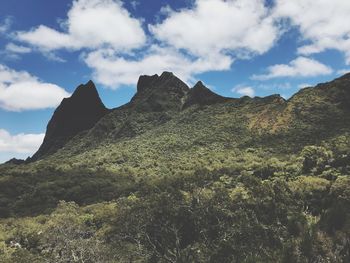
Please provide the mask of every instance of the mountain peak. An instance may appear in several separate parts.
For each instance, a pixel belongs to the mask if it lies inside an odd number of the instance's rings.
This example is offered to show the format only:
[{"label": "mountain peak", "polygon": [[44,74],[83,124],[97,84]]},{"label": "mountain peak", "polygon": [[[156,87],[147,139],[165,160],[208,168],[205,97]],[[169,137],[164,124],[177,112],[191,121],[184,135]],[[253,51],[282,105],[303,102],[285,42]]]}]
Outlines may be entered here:
[{"label": "mountain peak", "polygon": [[150,76],[144,75],[140,76],[137,86],[137,92],[130,102],[138,107],[143,110],[156,111],[179,110],[181,109],[183,100],[189,90],[189,88],[183,81],[176,77],[173,73],[169,72],[164,72],[160,75],[154,75]]},{"label": "mountain peak", "polygon": [[218,103],[222,103],[227,101],[231,99],[229,98],[223,97],[213,92],[204,85],[202,81],[198,81],[193,88],[189,91],[187,99],[184,105],[184,109],[192,105],[196,104],[201,106],[214,104]]},{"label": "mountain peak", "polygon": [[43,144],[42,144],[37,152],[33,155],[32,159],[35,160],[47,154],[53,153],[63,146],[68,140],[83,131],[92,128],[109,110],[105,107],[100,98],[94,83],[91,80],[85,84],[82,84],[78,86],[70,98],[65,98],[57,108],[48,124],[46,133]]},{"label": "mountain peak", "polygon": [[170,86],[174,88],[176,88],[188,90],[188,86],[171,72],[164,71],[160,76],[157,74],[149,76],[150,75],[141,75],[139,78],[137,85],[137,92],[142,92],[146,90],[163,88],[164,89],[165,89]]},{"label": "mountain peak", "polygon": [[202,81],[198,81],[194,86],[193,89],[203,88],[207,89],[203,83]]},{"label": "mountain peak", "polygon": [[74,99],[79,98],[83,100],[85,100],[91,98],[95,99],[99,99],[99,95],[97,91],[96,87],[93,81],[91,80],[89,80],[86,84],[82,84],[77,87],[73,93],[71,97],[72,98]]},{"label": "mountain peak", "polygon": [[156,74],[151,76],[147,75],[141,75],[139,78],[137,85],[137,92],[141,92],[145,90],[147,88],[153,85],[151,84],[154,83],[157,79],[158,81],[159,76]]},{"label": "mountain peak", "polygon": [[176,76],[171,72],[165,71],[161,74],[160,78],[165,79],[172,78]]}]

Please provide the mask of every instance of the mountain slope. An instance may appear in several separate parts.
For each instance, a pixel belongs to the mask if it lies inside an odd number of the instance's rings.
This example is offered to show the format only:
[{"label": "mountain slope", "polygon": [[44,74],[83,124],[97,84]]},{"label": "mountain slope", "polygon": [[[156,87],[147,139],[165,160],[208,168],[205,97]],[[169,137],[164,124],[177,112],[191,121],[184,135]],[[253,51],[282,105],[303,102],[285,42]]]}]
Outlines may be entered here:
[{"label": "mountain slope", "polygon": [[[54,158],[70,158],[83,160],[88,157],[90,165],[95,166],[94,161],[89,154],[95,154],[99,156],[106,146],[124,152],[123,145],[127,139],[130,147],[144,138],[153,143],[167,137],[171,134],[176,138],[178,153],[185,152],[199,143],[208,148],[212,143],[224,149],[226,144],[237,148],[253,147],[264,147],[283,152],[294,152],[300,150],[306,143],[313,144],[347,132],[350,126],[349,91],[350,73],[333,81],[301,90],[287,101],[278,95],[273,95],[263,98],[256,98],[243,97],[239,99],[225,98],[212,92],[199,82],[191,89],[183,82],[171,73],[165,72],[161,75],[141,76],[138,82],[136,93],[130,102],[118,108],[108,111],[102,103],[92,82],[78,87],[70,99],[65,99],[56,111],[49,124],[44,142],[37,153],[33,156],[32,160],[41,159],[58,151]],[[105,156],[104,161],[106,165],[113,162],[113,158]],[[166,138],[162,144],[166,148],[168,143]],[[92,153],[85,153],[88,149]],[[169,163],[164,161],[165,167]],[[184,148],[180,146],[185,142]]]},{"label": "mountain slope", "polygon": [[[349,74],[330,82],[301,90],[287,101],[278,95],[273,95],[263,98],[256,98],[243,97],[239,99],[223,98],[203,88],[211,96],[205,96],[205,103],[192,97],[195,92],[172,74],[166,72],[160,76],[144,76],[140,78],[137,92],[130,102],[105,114],[93,127],[68,138],[62,148],[25,167],[27,171],[43,171],[49,166],[59,170],[68,170],[83,167],[94,170],[98,168],[122,174],[129,170],[138,176],[171,176],[175,173],[182,173],[204,168],[211,169],[233,165],[241,153],[248,149],[256,149],[264,152],[266,156],[275,156],[279,158],[299,153],[306,145],[318,145],[331,142],[343,136],[348,137],[350,128],[349,91]],[[164,82],[173,84],[163,86]]]}]

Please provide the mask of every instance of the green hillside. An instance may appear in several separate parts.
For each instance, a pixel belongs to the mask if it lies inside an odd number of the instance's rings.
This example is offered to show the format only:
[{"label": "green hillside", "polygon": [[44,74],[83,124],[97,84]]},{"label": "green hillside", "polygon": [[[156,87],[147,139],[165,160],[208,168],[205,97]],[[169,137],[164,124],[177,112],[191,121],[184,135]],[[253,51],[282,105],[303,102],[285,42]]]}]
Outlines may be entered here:
[{"label": "green hillside", "polygon": [[[130,102],[116,109],[106,110],[95,92],[89,99],[92,104],[73,105],[74,112],[87,116],[82,109],[97,109],[101,112],[74,128],[66,126],[65,115],[73,116],[62,103],[50,122],[44,144],[34,158],[20,164],[9,163],[0,165],[0,262],[245,262],[350,262],[350,73],[330,82],[301,90],[287,101],[278,95],[262,98],[224,98],[212,92],[199,82],[191,89],[171,73],[166,72],[159,76],[140,76],[137,92]],[[74,94],[66,105],[75,101],[84,102],[84,95]],[[79,88],[84,90],[91,88],[91,83]],[[73,118],[68,123],[77,124]]]}]

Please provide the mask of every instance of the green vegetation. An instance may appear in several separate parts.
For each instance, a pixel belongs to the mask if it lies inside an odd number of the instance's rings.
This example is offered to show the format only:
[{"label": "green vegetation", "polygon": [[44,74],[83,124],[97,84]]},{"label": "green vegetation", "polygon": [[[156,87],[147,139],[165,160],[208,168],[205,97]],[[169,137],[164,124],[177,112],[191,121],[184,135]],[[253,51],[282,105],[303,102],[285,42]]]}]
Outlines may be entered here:
[{"label": "green vegetation", "polygon": [[196,105],[180,110],[172,104],[169,111],[163,96],[160,112],[148,99],[146,109],[140,103],[135,109],[129,105],[112,111],[99,121],[92,129],[79,134],[56,153],[32,163],[20,165],[0,165],[0,262],[66,262],[237,262],[301,262],[350,262],[350,112],[347,80],[337,80],[314,89],[304,89],[287,102],[278,96],[251,99],[244,98],[211,105]]}]

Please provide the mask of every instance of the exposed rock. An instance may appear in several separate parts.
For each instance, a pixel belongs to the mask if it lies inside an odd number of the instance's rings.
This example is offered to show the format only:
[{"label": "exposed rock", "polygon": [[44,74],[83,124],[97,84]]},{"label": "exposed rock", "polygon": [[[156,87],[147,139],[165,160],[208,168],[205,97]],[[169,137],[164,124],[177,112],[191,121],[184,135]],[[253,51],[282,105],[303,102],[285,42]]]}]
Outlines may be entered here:
[{"label": "exposed rock", "polygon": [[32,160],[36,160],[45,155],[53,153],[59,149],[70,139],[82,131],[90,129],[109,111],[104,105],[101,100],[93,82],[90,80],[87,84],[78,86],[78,87],[70,98],[65,98],[56,110],[48,124],[44,141],[38,151],[33,155]]},{"label": "exposed rock", "polygon": [[156,75],[150,76],[140,76],[137,86],[137,92],[130,102],[134,105],[137,110],[148,111],[177,111],[181,110],[184,99],[190,88],[182,81],[171,73],[169,72],[163,72],[161,76]]},{"label": "exposed rock", "polygon": [[231,100],[231,98],[229,98],[223,97],[213,92],[206,87],[204,85],[200,80],[189,92],[185,103],[184,104],[184,108],[186,108],[196,104],[201,106],[206,105],[210,105],[218,103],[222,103]]}]

